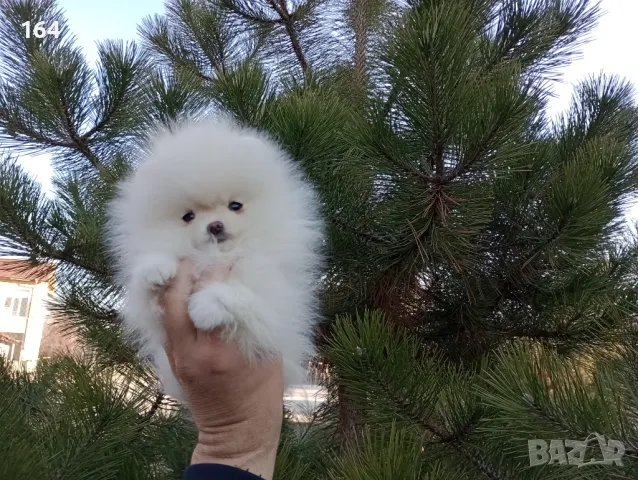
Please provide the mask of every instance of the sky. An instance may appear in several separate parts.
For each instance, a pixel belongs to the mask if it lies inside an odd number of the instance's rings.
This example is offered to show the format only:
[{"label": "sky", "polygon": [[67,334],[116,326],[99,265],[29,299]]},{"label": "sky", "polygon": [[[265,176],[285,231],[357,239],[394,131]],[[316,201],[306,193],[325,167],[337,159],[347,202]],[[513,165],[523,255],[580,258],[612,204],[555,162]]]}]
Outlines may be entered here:
[{"label": "sky", "polygon": [[[551,106],[552,113],[558,113],[566,107],[570,99],[573,85],[588,75],[603,72],[619,75],[628,79],[638,86],[638,63],[635,52],[638,45],[638,31],[635,20],[638,16],[638,0],[601,0],[601,6],[605,13],[591,36],[592,40],[584,46],[582,57],[563,69],[563,81],[555,86],[556,97]],[[76,36],[89,62],[93,63],[97,57],[96,42],[108,39],[118,39],[129,40],[137,38],[137,26],[144,17],[163,12],[163,0],[59,0],[58,3],[65,12],[71,30]],[[51,169],[47,154],[22,158],[22,164],[40,179],[46,190],[50,184]],[[638,205],[629,212],[629,217],[638,219]]]},{"label": "sky", "polygon": [[[89,63],[94,64],[97,58],[97,42],[108,40],[131,40],[137,38],[137,26],[145,16],[162,13],[164,9],[164,0],[58,0],[58,4],[64,11],[71,32],[73,32]],[[39,179],[45,191],[50,189],[52,172],[49,154],[24,156],[20,158],[21,164]]]}]

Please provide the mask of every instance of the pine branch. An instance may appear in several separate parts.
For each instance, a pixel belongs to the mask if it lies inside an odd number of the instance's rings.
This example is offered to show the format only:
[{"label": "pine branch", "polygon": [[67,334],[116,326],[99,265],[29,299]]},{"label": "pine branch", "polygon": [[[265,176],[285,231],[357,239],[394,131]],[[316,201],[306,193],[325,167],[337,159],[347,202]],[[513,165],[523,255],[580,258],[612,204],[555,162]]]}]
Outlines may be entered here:
[{"label": "pine branch", "polygon": [[[421,419],[416,418],[412,420],[417,422],[422,428],[438,437],[440,443],[449,446],[463,457],[479,471],[484,474],[486,478],[493,480],[507,480],[508,478],[504,473],[495,468],[478,452],[467,443],[462,440],[461,436],[462,432],[457,432],[453,434],[446,434],[430,423],[425,422]],[[395,398],[398,408],[405,411],[407,406]]]},{"label": "pine branch", "polygon": [[75,467],[74,463],[77,463],[78,459],[85,455],[90,451],[92,444],[100,438],[104,434],[108,424],[108,419],[100,416],[98,422],[94,429],[80,444],[75,446],[75,450],[72,454],[67,456],[63,464],[58,469],[51,473],[51,478],[55,480],[66,480],[72,473],[72,471]]},{"label": "pine branch", "polygon": [[509,477],[504,473],[492,466],[489,461],[457,437],[445,436],[437,429],[431,425],[424,425],[425,428],[440,438],[443,443],[450,446],[458,453],[470,463],[487,478],[491,480],[507,480]]},{"label": "pine branch", "polygon": [[378,243],[380,244],[385,243],[384,240],[372,234],[365,232],[358,228],[353,228],[353,226],[348,224],[342,220],[337,216],[331,216],[330,221],[336,225],[340,230],[347,231],[352,234],[372,243]]},{"label": "pine branch", "polygon": [[562,0],[558,2],[524,2],[518,1],[502,2],[495,13],[497,30],[493,38],[495,42],[497,55],[491,60],[497,63],[503,59],[515,59],[520,62],[525,70],[530,71],[535,75],[549,74],[550,76],[560,67],[566,64],[579,54],[579,49],[586,40],[601,14],[600,2],[587,0]]},{"label": "pine branch", "polygon": [[[353,401],[351,408],[357,408],[365,419],[369,416],[379,421],[385,418],[403,418],[407,421],[437,435],[441,444],[449,445],[489,478],[498,480],[507,478],[461,440],[460,435],[467,432],[472,421],[469,417],[462,427],[457,427],[453,433],[446,435],[432,424],[435,398],[440,397],[438,380],[445,375],[445,367],[440,365],[436,359],[429,359],[415,350],[416,346],[404,332],[393,332],[380,316],[373,314],[367,314],[350,322],[343,318],[338,321],[330,344],[328,356],[337,366],[337,374],[349,393],[348,402]],[[434,379],[430,385],[422,384],[418,378]],[[414,373],[413,377],[405,377],[403,368]],[[390,405],[390,410],[386,413],[381,409]],[[454,378],[446,381],[454,385]],[[477,412],[473,412],[474,422]],[[358,379],[357,374],[366,380]],[[419,359],[425,363],[419,364]]]},{"label": "pine branch", "polygon": [[354,14],[353,24],[355,36],[354,43],[354,59],[355,83],[361,91],[365,91],[367,83],[367,64],[366,60],[369,37],[369,27],[366,16],[363,10],[364,6],[362,0],[351,0],[351,8]]},{"label": "pine branch", "polygon": [[308,75],[309,65],[304,55],[295,27],[294,18],[294,14],[289,13],[286,1],[284,0],[279,0],[278,4],[276,0],[268,0],[268,2],[272,8],[279,16],[281,22],[284,26],[288,35],[294,52],[301,67],[305,79]]},{"label": "pine branch", "polygon": [[[162,60],[166,60],[178,69],[182,70],[195,75],[201,80],[207,83],[214,82],[214,77],[203,72],[193,59],[194,53],[188,50],[179,43],[181,39],[180,37],[174,38],[178,35],[173,31],[174,27],[169,23],[169,19],[156,16],[157,17],[144,19],[139,28],[140,34],[143,38],[148,51],[157,53]],[[179,28],[182,28],[181,19],[179,20],[172,18],[173,22],[180,22]]]},{"label": "pine branch", "polygon": [[257,24],[266,26],[281,25],[284,23],[282,17],[273,19],[258,15],[252,12],[245,9],[240,8],[235,1],[231,0],[221,0],[221,5],[229,11],[241,18],[250,22]]},{"label": "pine branch", "polygon": [[63,108],[63,114],[67,131],[71,139],[72,145],[89,160],[90,163],[102,174],[106,173],[105,167],[103,166],[101,162],[92,150],[86,140],[87,136],[79,136],[69,112],[69,106],[63,93],[61,96],[61,100]]},{"label": "pine branch", "polygon": [[150,420],[158,411],[162,405],[166,397],[159,389],[151,406],[144,416],[144,420]]},{"label": "pine branch", "polygon": [[[463,161],[458,163],[442,180],[443,184],[450,183],[470,169],[476,162],[480,161],[483,155],[488,152],[489,146],[496,137],[504,123],[509,119],[507,114],[503,114],[499,119],[499,122],[493,125],[491,129],[487,132],[483,140],[477,145],[467,152]],[[441,164],[441,169],[443,168]]]},{"label": "pine branch", "polygon": [[454,433],[446,434],[432,423],[419,416],[414,414],[414,408],[404,399],[397,396],[396,390],[378,377],[376,380],[381,386],[387,396],[396,406],[398,411],[408,416],[414,424],[438,437],[438,442],[450,447],[458,453],[488,478],[491,480],[507,480],[508,478],[504,473],[495,468],[478,452],[462,439],[463,434],[467,434],[470,429],[471,422],[467,423],[466,430],[455,431]]},{"label": "pine branch", "polygon": [[66,250],[58,250],[51,248],[41,249],[41,246],[37,245],[31,245],[33,252],[44,258],[54,260],[68,264],[103,278],[107,277],[112,273],[110,269],[105,266],[103,267],[86,261],[73,255],[72,251]]}]

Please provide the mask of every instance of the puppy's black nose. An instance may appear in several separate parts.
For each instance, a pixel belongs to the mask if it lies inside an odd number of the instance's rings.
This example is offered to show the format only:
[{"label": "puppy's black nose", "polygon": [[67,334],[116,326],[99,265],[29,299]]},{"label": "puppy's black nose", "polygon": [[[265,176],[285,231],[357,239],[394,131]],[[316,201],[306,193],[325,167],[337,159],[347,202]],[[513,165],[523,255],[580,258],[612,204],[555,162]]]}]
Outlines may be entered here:
[{"label": "puppy's black nose", "polygon": [[222,233],[224,229],[224,226],[222,222],[218,221],[213,221],[215,222],[210,223],[207,227],[208,232],[213,235],[216,236]]}]

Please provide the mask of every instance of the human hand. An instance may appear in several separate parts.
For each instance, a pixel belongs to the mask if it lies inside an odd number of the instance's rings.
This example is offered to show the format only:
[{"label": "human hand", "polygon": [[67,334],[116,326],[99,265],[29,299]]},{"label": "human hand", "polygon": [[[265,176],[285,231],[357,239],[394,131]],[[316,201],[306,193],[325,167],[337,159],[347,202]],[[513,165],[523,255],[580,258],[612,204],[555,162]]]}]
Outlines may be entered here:
[{"label": "human hand", "polygon": [[272,478],[282,422],[283,410],[283,371],[280,359],[265,359],[256,365],[248,365],[236,345],[229,344],[220,338],[219,333],[196,330],[188,314],[188,298],[203,282],[218,281],[226,277],[230,268],[222,268],[207,272],[203,277],[195,279],[193,266],[185,260],[180,265],[176,276],[162,292],[161,301],[164,313],[164,324],[167,334],[166,352],[174,374],[180,383],[187,398],[187,403],[198,430],[198,442],[193,453],[191,463],[219,463],[238,467],[267,479]]}]

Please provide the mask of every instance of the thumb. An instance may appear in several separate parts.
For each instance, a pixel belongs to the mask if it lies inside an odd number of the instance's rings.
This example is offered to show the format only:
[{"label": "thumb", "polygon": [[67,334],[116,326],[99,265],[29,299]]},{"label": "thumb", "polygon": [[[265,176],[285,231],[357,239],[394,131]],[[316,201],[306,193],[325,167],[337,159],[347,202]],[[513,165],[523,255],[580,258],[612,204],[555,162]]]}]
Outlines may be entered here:
[{"label": "thumb", "polygon": [[188,313],[188,300],[193,289],[193,265],[187,260],[183,260],[179,265],[177,274],[166,287],[162,293],[160,299],[160,304],[163,310],[163,321],[167,336],[167,340],[171,349],[187,348],[196,338],[196,330]]}]

